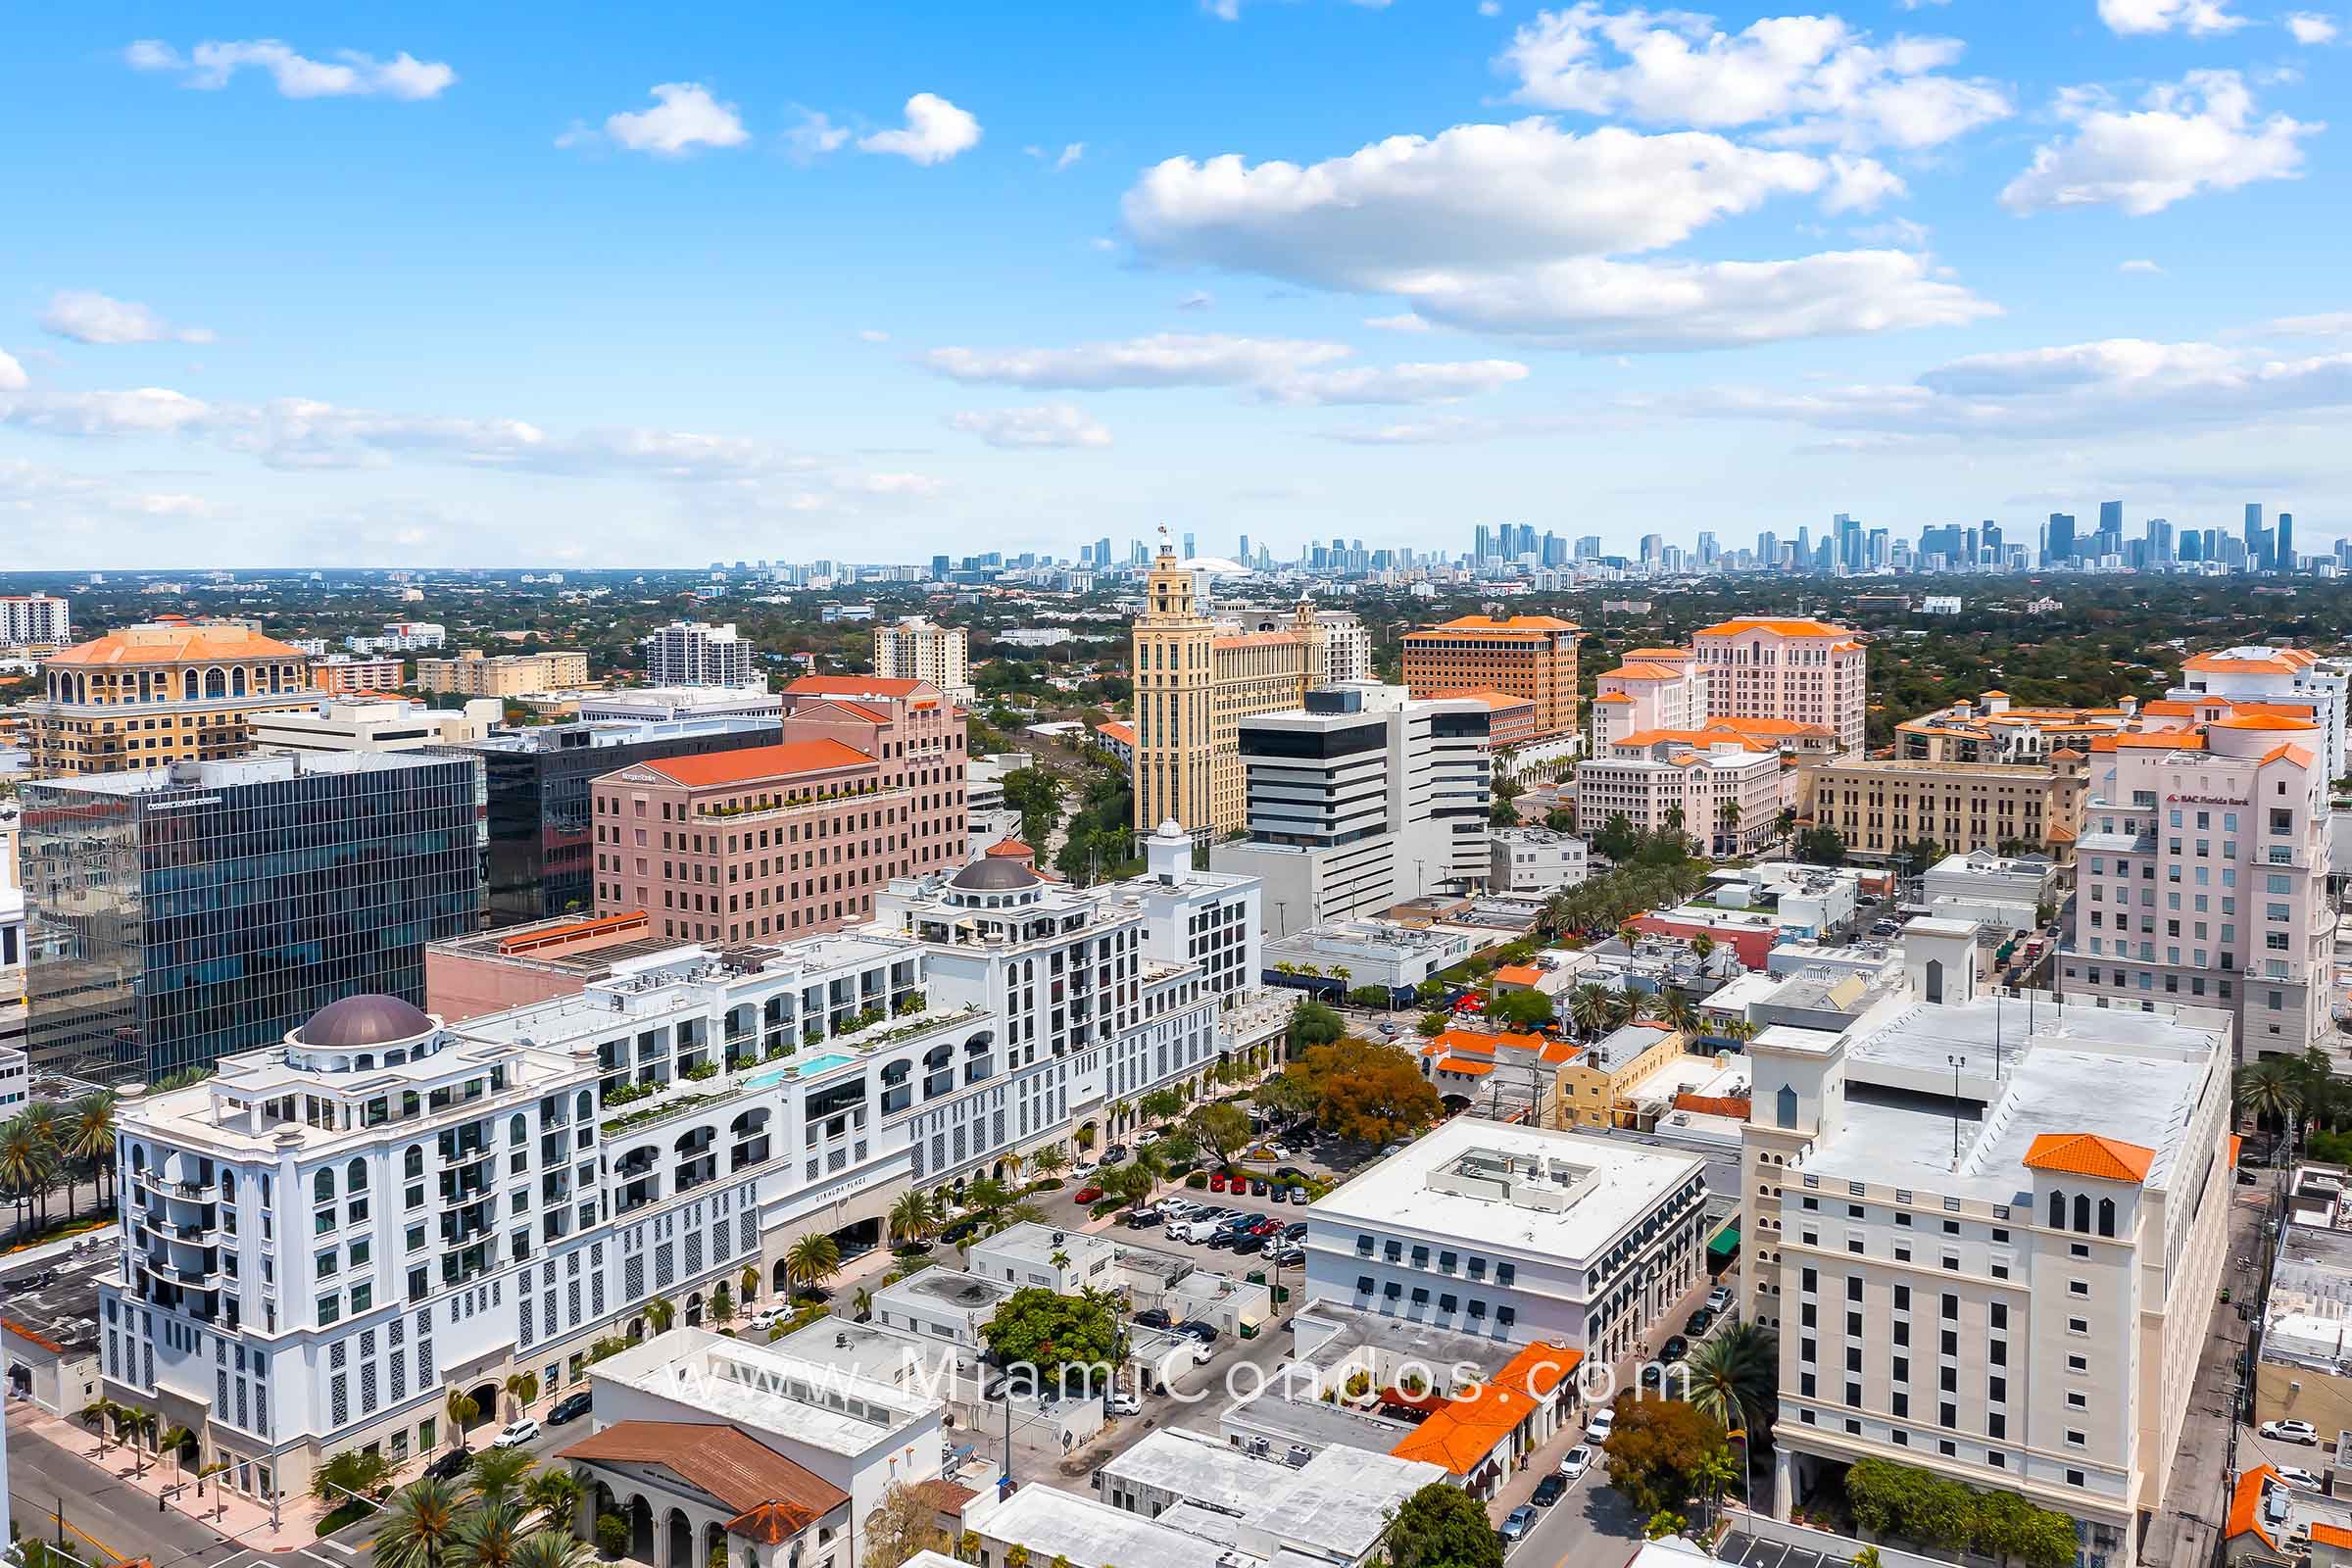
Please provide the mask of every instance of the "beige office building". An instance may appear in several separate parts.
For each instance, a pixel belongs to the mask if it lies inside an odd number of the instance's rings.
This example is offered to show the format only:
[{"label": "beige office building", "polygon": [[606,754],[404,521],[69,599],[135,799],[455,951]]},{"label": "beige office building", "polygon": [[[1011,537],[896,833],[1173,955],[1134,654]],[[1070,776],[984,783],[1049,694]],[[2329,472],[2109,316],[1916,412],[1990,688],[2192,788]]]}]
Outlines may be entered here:
[{"label": "beige office building", "polygon": [[2059,751],[2043,763],[1941,762],[1901,760],[1853,760],[1809,765],[1801,770],[1797,804],[1799,817],[1836,830],[1850,857],[1886,861],[1902,846],[1929,839],[1948,853],[2024,849],[2059,859],[2071,858],[2081,822],[2087,760],[2079,752]]},{"label": "beige office building", "polygon": [[1301,707],[1306,691],[1326,683],[1325,631],[1310,606],[1301,605],[1289,631],[1242,632],[1200,612],[1193,568],[1163,541],[1147,583],[1147,610],[1133,622],[1132,648],[1135,688],[1134,825],[1145,833],[1171,818],[1199,841],[1225,837],[1242,830],[1248,813],[1238,733],[1244,718]]},{"label": "beige office building", "polygon": [[1785,719],[1831,728],[1844,754],[1860,756],[1865,744],[1867,693],[1865,650],[1852,630],[1809,618],[1740,617],[1701,629],[1693,635],[1693,654],[1704,678],[1708,715]]},{"label": "beige office building", "polygon": [[417,686],[427,693],[453,693],[470,697],[505,698],[585,686],[589,679],[587,655],[580,652],[553,652],[486,657],[478,651],[466,651],[451,658],[417,660]]},{"label": "beige office building", "polygon": [[33,767],[48,777],[69,777],[152,768],[181,760],[218,760],[238,757],[252,749],[250,715],[267,710],[306,708],[315,703],[306,657],[298,650],[240,625],[167,622],[127,626],[58,653],[42,665],[43,696],[26,704]]},{"label": "beige office building", "polygon": [[970,708],[977,699],[970,672],[968,630],[942,625],[918,615],[876,626],[874,668],[878,678],[919,681],[935,687],[952,703]]}]

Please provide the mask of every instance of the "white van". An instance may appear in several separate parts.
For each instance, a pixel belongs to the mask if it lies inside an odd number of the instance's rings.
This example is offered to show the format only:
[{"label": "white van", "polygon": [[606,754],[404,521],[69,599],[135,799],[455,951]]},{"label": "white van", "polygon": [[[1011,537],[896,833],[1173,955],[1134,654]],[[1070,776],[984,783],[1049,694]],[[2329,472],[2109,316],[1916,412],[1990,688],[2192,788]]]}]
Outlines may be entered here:
[{"label": "white van", "polygon": [[1192,1243],[1204,1243],[1217,1234],[1222,1223],[1218,1220],[1205,1218],[1180,1220],[1167,1226],[1164,1233],[1167,1238]]}]

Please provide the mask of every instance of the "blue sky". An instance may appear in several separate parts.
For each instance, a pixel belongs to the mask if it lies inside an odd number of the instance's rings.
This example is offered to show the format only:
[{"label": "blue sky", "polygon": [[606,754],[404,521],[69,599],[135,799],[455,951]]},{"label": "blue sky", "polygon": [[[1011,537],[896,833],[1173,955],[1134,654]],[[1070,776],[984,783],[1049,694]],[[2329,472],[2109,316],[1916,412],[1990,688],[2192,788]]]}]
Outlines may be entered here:
[{"label": "blue sky", "polygon": [[18,16],[0,80],[10,243],[0,249],[0,565],[678,564],[722,557],[916,559],[941,549],[1053,550],[1171,524],[1225,552],[1241,532],[1286,551],[1307,536],[1460,548],[1477,521],[1744,543],[1844,511],[1888,527],[2089,511],[2106,496],[2182,526],[2229,524],[2245,499],[2294,510],[2306,550],[2352,529],[2347,181],[2326,110],[2342,96],[2352,14],[2251,0],[2056,0],[1685,12],[1469,0],[1137,0],[1116,6],[747,6],[588,17],[570,8],[62,7]]}]

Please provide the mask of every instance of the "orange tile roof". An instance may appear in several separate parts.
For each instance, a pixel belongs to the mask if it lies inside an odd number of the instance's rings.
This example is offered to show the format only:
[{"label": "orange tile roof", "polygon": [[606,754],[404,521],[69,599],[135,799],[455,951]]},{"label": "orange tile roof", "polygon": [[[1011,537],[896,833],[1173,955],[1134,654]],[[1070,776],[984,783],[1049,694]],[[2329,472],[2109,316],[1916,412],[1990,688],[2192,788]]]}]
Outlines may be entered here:
[{"label": "orange tile roof", "polygon": [[1136,743],[1136,732],[1130,723],[1115,720],[1101,723],[1094,726],[1097,733],[1101,734],[1131,747]]},{"label": "orange tile roof", "polygon": [[2102,736],[2089,743],[2093,752],[2123,749],[2157,749],[2190,751],[2207,750],[2206,736],[2182,729],[2124,733]]},{"label": "orange tile roof", "polygon": [[1694,658],[1693,650],[1686,648],[1640,648],[1628,650],[1623,657],[1628,661],[1689,661]]},{"label": "orange tile roof", "polygon": [[2305,718],[2290,718],[2276,713],[2250,712],[2230,716],[2213,721],[2213,727],[2233,730],[2260,731],[2305,731],[2318,729],[2317,723]]},{"label": "orange tile roof", "polygon": [[292,647],[242,626],[152,623],[117,629],[97,638],[61,651],[45,662],[50,665],[84,666],[135,665],[205,660],[302,660],[307,657]]},{"label": "orange tile roof", "polygon": [[1432,1413],[1389,1450],[1394,1456],[1437,1463],[1455,1476],[1467,1476],[1478,1470],[1520,1424],[1582,1363],[1583,1352],[1538,1341],[1520,1350],[1488,1383],[1476,1385]]},{"label": "orange tile roof", "polygon": [[2318,657],[2300,649],[2274,649],[2254,659],[2233,659],[2221,654],[2203,654],[2191,656],[2183,662],[2183,669],[2201,672],[2238,673],[2262,671],[2278,672],[2282,669],[2299,669],[2316,664]]},{"label": "orange tile roof", "polygon": [[650,915],[641,910],[589,918],[506,936],[497,943],[497,951],[502,955],[516,955],[593,935],[615,935],[627,931],[650,928]]},{"label": "orange tile roof", "polygon": [[2142,704],[2140,711],[2144,714],[2165,716],[2194,717],[2198,711],[2199,704],[2185,701],[2159,699]]},{"label": "orange tile roof", "polygon": [[1035,852],[1032,847],[1017,839],[1004,839],[991,846],[984,852],[985,855],[1005,858],[1033,856]]},{"label": "orange tile roof", "polygon": [[1482,702],[1492,710],[1522,707],[1533,709],[1533,699],[1485,688],[1477,689],[1449,689],[1432,693],[1433,700],[1473,700]]},{"label": "orange tile roof", "polygon": [[1211,640],[1214,648],[1243,648],[1276,646],[1296,643],[1298,639],[1294,633],[1278,631],[1269,631],[1223,635]]},{"label": "orange tile roof", "polygon": [[1646,680],[1680,679],[1686,674],[1684,670],[1661,663],[1629,661],[1615,669],[1604,672],[1603,678],[1619,678]]},{"label": "orange tile roof", "polygon": [[875,759],[842,742],[830,739],[814,739],[708,755],[656,760],[637,764],[651,769],[675,782],[692,788],[746,784],[858,765],[875,765]]},{"label": "orange tile roof", "polygon": [[2029,1168],[2134,1184],[2144,1181],[2153,1164],[2155,1150],[2089,1133],[2067,1134],[2047,1133],[2036,1136],[2022,1162]]},{"label": "orange tile roof", "polygon": [[738,1512],[727,1528],[732,1533],[772,1544],[796,1537],[816,1521],[851,1501],[850,1494],[732,1426],[684,1422],[621,1420],[564,1448],[558,1457],[588,1463],[644,1464],[665,1469]]},{"label": "orange tile roof", "polygon": [[1674,1109],[1704,1114],[1728,1116],[1745,1119],[1751,1112],[1752,1102],[1749,1099],[1740,1097],[1713,1097],[1686,1093],[1677,1095],[1673,1104]]},{"label": "orange tile roof", "polygon": [[1409,635],[1432,635],[1451,631],[1526,633],[1546,633],[1580,630],[1576,623],[1550,615],[1513,615],[1500,618],[1480,614],[1459,617]]},{"label": "orange tile roof", "polygon": [[2260,760],[2259,765],[2265,765],[2283,759],[2309,769],[2314,760],[2311,754],[2303,748],[2288,744],[2282,744],[2269,751]]},{"label": "orange tile roof", "polygon": [[1493,1054],[1496,1035],[1490,1033],[1456,1029],[1447,1029],[1437,1036],[1425,1051],[1425,1054],[1464,1051],[1481,1054]]},{"label": "orange tile roof", "polygon": [[2261,1523],[2261,1502],[2267,1483],[2282,1481],[2277,1470],[2264,1463],[2241,1473],[2231,1496],[2225,1527],[2225,1539],[2233,1539],[2251,1532],[2271,1550],[2278,1547]]},{"label": "orange tile roof", "polygon": [[1631,704],[1636,700],[1629,695],[1621,693],[1604,693],[1596,696],[1593,701],[1597,703],[1622,704]]},{"label": "orange tile roof", "polygon": [[1740,617],[1700,629],[1695,636],[1735,636],[1753,631],[1767,631],[1784,636],[1812,637],[1846,637],[1850,635],[1847,629],[1810,618]]},{"label": "orange tile roof", "polygon": [[1984,691],[1981,696],[1985,699],[1996,698],[2007,699],[2010,694],[1998,689]]},{"label": "orange tile roof", "polygon": [[2309,1536],[2312,1544],[2338,1548],[2352,1548],[2352,1530],[2324,1521],[2315,1521],[2310,1525]]},{"label": "orange tile roof", "polygon": [[964,1507],[980,1494],[976,1490],[945,1479],[935,1477],[915,1484],[912,1490],[917,1496],[930,1503],[941,1513],[960,1516]]},{"label": "orange tile roof", "polygon": [[1500,967],[1494,971],[1494,979],[1499,983],[1532,986],[1539,982],[1544,971],[1537,966],[1513,964]]},{"label": "orange tile roof", "polygon": [[1440,1070],[1472,1076],[1481,1076],[1494,1072],[1495,1064],[1492,1061],[1475,1058],[1449,1055],[1438,1060],[1437,1065]]},{"label": "orange tile roof", "polygon": [[927,683],[911,679],[853,675],[845,676],[805,675],[794,679],[784,688],[785,692],[838,697],[902,698],[913,697],[927,688]]},{"label": "orange tile roof", "polygon": [[1556,1066],[1567,1063],[1581,1054],[1581,1048],[1565,1041],[1550,1041],[1544,1045],[1540,1056],[1545,1063]]}]

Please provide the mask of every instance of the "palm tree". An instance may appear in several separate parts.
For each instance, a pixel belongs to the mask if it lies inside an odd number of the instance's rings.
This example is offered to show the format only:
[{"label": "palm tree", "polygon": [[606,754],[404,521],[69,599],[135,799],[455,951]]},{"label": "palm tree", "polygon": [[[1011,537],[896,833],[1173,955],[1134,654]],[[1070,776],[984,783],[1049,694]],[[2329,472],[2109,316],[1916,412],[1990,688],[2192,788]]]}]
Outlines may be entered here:
[{"label": "palm tree", "polygon": [[1742,1321],[1693,1348],[1686,1364],[1688,1401],[1728,1429],[1740,1428],[1752,1434],[1765,1434],[1771,1423],[1777,1389],[1777,1340],[1771,1331]]},{"label": "palm tree", "polygon": [[1031,1157],[1031,1166],[1042,1176],[1056,1177],[1069,1166],[1070,1161],[1066,1152],[1059,1144],[1052,1144],[1038,1151]]},{"label": "palm tree", "polygon": [[89,1401],[76,1412],[76,1418],[94,1431],[99,1441],[98,1457],[103,1458],[106,1453],[110,1423],[117,1408],[112,1401],[102,1397]]},{"label": "palm tree", "polygon": [[325,1504],[329,1513],[353,1500],[371,1500],[392,1472],[390,1463],[380,1452],[347,1449],[332,1455],[313,1472],[310,1495]]},{"label": "palm tree", "polygon": [[501,1501],[468,1512],[461,1518],[448,1559],[453,1568],[512,1568],[527,1533],[521,1509]]},{"label": "palm tree", "polygon": [[536,1400],[540,1392],[540,1377],[535,1373],[524,1371],[511,1374],[503,1381],[504,1393],[514,1401],[513,1414],[516,1419],[524,1414],[528,1405]]},{"label": "palm tree", "polygon": [[[2291,1158],[2294,1139],[2302,1117],[2304,1094],[2286,1057],[2267,1057],[2237,1070],[2232,1093],[2238,1110],[2251,1116],[2257,1124],[2267,1121],[2280,1122],[2287,1135],[2287,1154]],[[0,1144],[0,1174],[8,1169],[8,1155],[5,1144]]]},{"label": "palm tree", "polygon": [[759,1294],[761,1282],[760,1272],[757,1264],[746,1264],[739,1278],[740,1294],[742,1300],[748,1303],[756,1299]]},{"label": "palm tree", "polygon": [[114,1200],[116,1111],[119,1098],[111,1091],[99,1090],[73,1101],[66,1128],[66,1152],[90,1164],[94,1180],[103,1179],[101,1205]]},{"label": "palm tree", "polygon": [[536,1461],[522,1449],[493,1447],[481,1454],[466,1473],[466,1481],[474,1499],[484,1508],[496,1508],[508,1505],[521,1491],[536,1468]]},{"label": "palm tree", "polygon": [[32,1124],[21,1115],[0,1125],[0,1187],[5,1187],[18,1208],[18,1230],[30,1229],[34,1197],[45,1188],[48,1171],[47,1155]]},{"label": "palm tree", "polygon": [[186,1426],[175,1423],[161,1434],[158,1440],[158,1459],[167,1451],[172,1454],[174,1474],[174,1494],[184,1483],[181,1455],[186,1446],[196,1439],[196,1433]]},{"label": "palm tree", "polygon": [[1569,1012],[1572,1024],[1579,1035],[1588,1039],[1596,1037],[1608,1027],[1611,1014],[1611,993],[1600,984],[1588,982],[1577,987],[1569,999]]},{"label": "palm tree", "polygon": [[[217,1457],[198,1468],[198,1497],[202,1498],[206,1481],[224,1474],[233,1467],[227,1459]],[[225,1486],[215,1487],[215,1517],[217,1521],[225,1508],[227,1498]]]},{"label": "palm tree", "polygon": [[1000,1209],[1012,1200],[1004,1184],[992,1178],[981,1178],[971,1182],[965,1191],[964,1201],[967,1207],[984,1212]]},{"label": "palm tree", "polygon": [[145,1439],[159,1428],[158,1418],[154,1412],[138,1406],[125,1406],[121,1408],[118,1418],[119,1430],[127,1436],[134,1455],[134,1476],[142,1475],[146,1454]]},{"label": "palm tree", "polygon": [[479,1402],[462,1389],[452,1387],[445,1397],[445,1409],[453,1442],[456,1446],[464,1448],[466,1431],[481,1414]]},{"label": "palm tree", "polygon": [[1721,1498],[1724,1492],[1740,1479],[1740,1471],[1728,1448],[1719,1447],[1709,1450],[1691,1471],[1690,1480],[1707,1501],[1711,1515],[1719,1515]]},{"label": "palm tree", "polygon": [[1114,1138],[1131,1125],[1135,1107],[1125,1099],[1117,1099],[1110,1102],[1105,1108],[1105,1113]]},{"label": "palm tree", "polygon": [[1719,802],[1717,815],[1717,832],[1729,847],[1735,847],[1742,813],[1740,803],[1737,799],[1726,797]]},{"label": "palm tree", "polygon": [[895,1201],[888,1215],[888,1230],[896,1242],[911,1245],[926,1241],[937,1232],[938,1224],[937,1215],[930,1199],[921,1192],[909,1189]]},{"label": "palm tree", "polygon": [[597,1559],[594,1550],[567,1529],[561,1531],[551,1528],[538,1531],[524,1538],[514,1549],[510,1560],[511,1568],[592,1568]]},{"label": "palm tree", "polygon": [[713,1321],[723,1326],[732,1322],[737,1313],[737,1309],[733,1295],[726,1282],[722,1281],[714,1288],[710,1300],[710,1315]]},{"label": "palm tree", "polygon": [[377,1523],[371,1544],[371,1558],[382,1568],[441,1568],[455,1544],[458,1528],[465,1513],[458,1489],[449,1481],[422,1478],[400,1490],[387,1505]]},{"label": "palm tree", "polygon": [[873,1297],[871,1289],[860,1285],[854,1291],[851,1300],[854,1320],[861,1322],[869,1320],[872,1312]]},{"label": "palm tree", "polygon": [[527,1505],[539,1513],[544,1532],[562,1532],[567,1536],[571,1533],[573,1519],[587,1490],[579,1477],[568,1468],[559,1467],[539,1470],[527,1477],[522,1486],[522,1494]]},{"label": "palm tree", "polygon": [[1716,946],[1711,936],[1702,932],[1690,941],[1692,953],[1702,963],[1710,956]]},{"label": "palm tree", "polygon": [[647,1303],[645,1311],[647,1320],[654,1334],[659,1335],[668,1332],[675,1322],[676,1306],[665,1298],[657,1298]]},{"label": "palm tree", "polygon": [[[43,1177],[38,1193],[41,1222],[47,1222],[47,1192],[63,1171],[61,1111],[54,1102],[37,1101],[27,1104],[20,1114],[43,1155]],[[74,1192],[71,1176],[68,1172],[69,1217],[73,1211]]]},{"label": "palm tree", "polygon": [[842,1260],[839,1246],[828,1234],[809,1232],[797,1239],[787,1252],[786,1260],[788,1277],[798,1284],[814,1288],[839,1270]]},{"label": "palm tree", "polygon": [[1555,940],[1572,925],[1575,906],[1573,901],[1565,891],[1554,891],[1545,899],[1539,911],[1538,926],[1544,936]]},{"label": "palm tree", "polygon": [[1001,1156],[1000,1162],[1004,1172],[1004,1178],[1008,1183],[1017,1186],[1020,1180],[1021,1174],[1028,1162],[1026,1156],[1016,1151],[1010,1151]]},{"label": "palm tree", "polygon": [[1688,995],[1679,988],[1665,993],[1659,1006],[1661,1019],[1678,1032],[1689,1034],[1694,1030],[1697,1020],[1696,1009]]}]

